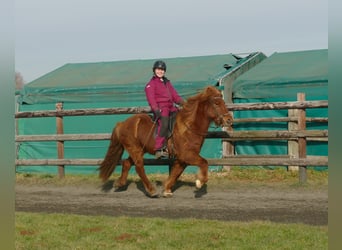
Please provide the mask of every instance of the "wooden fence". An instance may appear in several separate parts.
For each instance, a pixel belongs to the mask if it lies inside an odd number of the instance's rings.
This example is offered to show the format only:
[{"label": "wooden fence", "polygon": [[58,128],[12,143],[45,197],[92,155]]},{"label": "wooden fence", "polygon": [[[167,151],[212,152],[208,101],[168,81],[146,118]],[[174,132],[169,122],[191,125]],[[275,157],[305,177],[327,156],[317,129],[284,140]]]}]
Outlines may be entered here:
[{"label": "wooden fence", "polygon": [[[287,117],[259,118],[251,118],[235,119],[234,124],[241,123],[288,122],[288,130],[276,130],[262,131],[258,130],[238,131],[234,131],[233,128],[226,128],[222,131],[209,132],[206,138],[222,138],[223,144],[223,155],[221,159],[212,158],[208,159],[209,165],[215,166],[225,166],[225,168],[232,166],[286,166],[290,169],[299,169],[299,182],[306,182],[307,178],[306,171],[306,166],[328,166],[328,156],[313,156],[307,155],[307,141],[324,141],[328,142],[328,130],[306,130],[306,122],[317,122],[328,123],[328,117],[306,117],[306,109],[321,108],[328,108],[328,101],[305,101],[305,94],[299,93],[295,102],[250,103],[242,104],[229,104],[228,109],[233,112],[240,110],[264,110],[287,109],[289,114]],[[56,134],[48,135],[16,135],[15,139],[16,143],[38,141],[56,141],[58,159],[16,159],[16,166],[20,165],[24,166],[49,165],[53,165],[58,166],[58,172],[60,177],[64,177],[64,165],[99,165],[103,159],[64,159],[64,141],[103,140],[110,140],[111,133],[83,134],[64,134],[63,121],[63,117],[71,116],[107,115],[122,114],[151,113],[150,107],[107,108],[63,110],[62,103],[56,103],[56,110],[25,112],[16,112],[15,117],[17,119],[41,117],[56,117],[56,123],[57,129]],[[234,141],[243,141],[246,140],[288,140],[288,155],[234,155]],[[169,160],[165,159],[153,160],[155,159],[144,159],[145,165],[169,165]]]}]

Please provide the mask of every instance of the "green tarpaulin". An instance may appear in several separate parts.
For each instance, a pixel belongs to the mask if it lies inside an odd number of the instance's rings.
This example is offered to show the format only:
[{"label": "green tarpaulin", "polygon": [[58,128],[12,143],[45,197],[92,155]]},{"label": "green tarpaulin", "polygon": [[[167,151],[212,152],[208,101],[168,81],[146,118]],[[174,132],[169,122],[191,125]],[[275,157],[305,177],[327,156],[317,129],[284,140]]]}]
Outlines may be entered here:
[{"label": "green tarpaulin", "polygon": [[234,83],[233,88],[233,98],[238,99],[254,99],[285,98],[296,99],[297,93],[301,92],[305,93],[309,99],[315,98],[316,99],[321,97],[327,99],[328,95],[328,49],[317,50],[279,53],[275,53],[253,68],[239,77]]},{"label": "green tarpaulin", "polygon": [[[328,49],[319,50],[301,51],[281,53],[275,53],[236,79],[233,85],[233,99],[234,103],[282,102],[297,100],[297,93],[305,93],[307,100],[328,100]],[[237,154],[287,154],[287,141],[246,141],[242,142],[236,142],[235,149]],[[235,124],[233,129],[240,130],[287,130],[288,126],[286,122],[270,122],[259,124]],[[234,111],[234,118],[267,117],[287,117],[287,110],[272,110],[248,111]],[[308,141],[307,155],[328,155],[328,142],[316,142]],[[306,112],[307,117],[328,117],[328,109],[307,109]],[[324,123],[310,122],[307,125],[307,129],[328,129],[328,125]]]}]

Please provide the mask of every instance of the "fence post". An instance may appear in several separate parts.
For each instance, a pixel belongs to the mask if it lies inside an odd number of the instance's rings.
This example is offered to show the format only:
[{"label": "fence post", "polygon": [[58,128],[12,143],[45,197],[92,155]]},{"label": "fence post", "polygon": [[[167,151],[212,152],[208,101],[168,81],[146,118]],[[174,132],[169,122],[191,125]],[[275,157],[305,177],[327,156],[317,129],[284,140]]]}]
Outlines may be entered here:
[{"label": "fence post", "polygon": [[[64,134],[63,121],[63,117],[58,115],[56,117],[56,124],[57,134]],[[64,159],[64,141],[57,141],[57,149],[58,159]],[[60,178],[64,178],[65,174],[65,166],[63,165],[58,165],[58,174]],[[63,103],[59,102],[60,103],[56,103],[56,111],[62,111],[63,109]]]},{"label": "fence post", "polygon": [[[232,88],[234,80],[241,74],[241,72],[237,72],[233,75],[227,76],[220,80],[220,85],[224,87],[222,93],[223,91],[223,98],[226,104],[228,104],[228,111],[229,109],[229,105],[233,103],[233,99]],[[222,158],[229,158],[229,157],[234,155],[234,142],[230,141],[222,141]],[[223,170],[230,171],[232,166],[228,165],[223,165]],[[228,126],[230,127],[225,127],[224,126],[223,131],[233,131],[233,126]],[[233,118],[234,117],[234,113],[230,110],[229,112]]]},{"label": "fence post", "polygon": [[[15,143],[15,147],[16,149],[15,154],[15,158],[16,160],[19,159],[19,155],[20,143],[16,142]],[[18,119],[15,119],[15,136],[18,136],[19,134],[18,129],[19,131],[19,126]],[[19,104],[17,100],[18,98],[19,97],[15,96],[16,99],[15,104],[15,111],[16,113],[19,112]]]},{"label": "fence post", "polygon": [[[230,156],[234,156],[234,143],[232,142],[223,141],[222,146],[222,154],[223,158],[229,158]],[[224,127],[223,131],[233,131],[233,127],[231,126],[227,127]],[[224,170],[229,171],[231,170],[231,166],[224,165],[223,168]]]},{"label": "fence post", "polygon": [[[288,109],[288,116],[289,118],[293,118],[295,117],[297,121],[293,122],[294,121],[289,121],[288,124],[288,131],[297,131],[298,129],[298,109]],[[299,157],[298,152],[299,152],[298,145],[298,140],[290,140],[289,138],[288,143],[288,154],[290,158],[297,158]],[[287,166],[289,171],[298,171],[300,167],[296,166]]]},{"label": "fence post", "polygon": [[[307,151],[306,147],[307,143],[305,137],[300,137],[302,138],[298,138],[298,154],[299,158],[306,158],[307,155]],[[298,111],[298,130],[306,130],[306,112],[305,108],[303,108]],[[306,166],[300,166],[299,169],[299,182],[302,183],[306,183],[307,179],[307,177]],[[297,100],[300,101],[305,101],[305,93],[298,93],[297,96]]]}]

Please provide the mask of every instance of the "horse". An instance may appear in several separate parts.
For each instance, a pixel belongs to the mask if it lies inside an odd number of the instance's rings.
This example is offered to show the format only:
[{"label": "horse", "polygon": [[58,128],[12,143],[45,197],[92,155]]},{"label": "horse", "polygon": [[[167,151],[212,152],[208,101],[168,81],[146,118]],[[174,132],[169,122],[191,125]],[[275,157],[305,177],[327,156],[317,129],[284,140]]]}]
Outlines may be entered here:
[{"label": "horse", "polygon": [[[226,106],[221,93],[215,86],[209,86],[194,96],[188,98],[178,112],[177,112],[171,136],[168,137],[167,142],[169,157],[173,157],[173,162],[171,170],[167,179],[164,183],[163,197],[173,197],[172,189],[177,180],[188,165],[198,166],[199,169],[196,181],[196,188],[199,189],[208,181],[208,161],[199,155],[210,125],[213,121],[218,126],[231,126],[233,119]],[[107,181],[120,161],[122,157],[124,150],[128,151],[129,157],[121,161],[122,167],[121,175],[114,185],[118,189],[125,187],[127,184],[128,173],[132,165],[135,165],[135,169],[141,180],[144,186],[147,196],[152,197],[159,197],[155,187],[152,185],[145,172],[143,157],[145,153],[154,154],[154,148],[155,140],[152,131],[156,129],[156,124],[148,114],[136,114],[123,121],[117,123],[112,132],[109,146],[104,159],[101,163],[99,169],[99,177],[103,182]]]}]

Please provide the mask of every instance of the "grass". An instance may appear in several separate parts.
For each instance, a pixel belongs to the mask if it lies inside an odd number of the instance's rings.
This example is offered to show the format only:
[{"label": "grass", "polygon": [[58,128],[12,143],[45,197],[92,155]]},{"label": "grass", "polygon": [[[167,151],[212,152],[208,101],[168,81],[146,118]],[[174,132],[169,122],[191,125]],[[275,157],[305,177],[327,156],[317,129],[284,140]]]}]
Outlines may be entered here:
[{"label": "grass", "polygon": [[[214,182],[219,181],[248,182],[270,183],[281,182],[292,183],[299,181],[298,172],[292,171],[288,171],[284,168],[280,168],[272,170],[259,168],[246,169],[239,167],[233,167],[231,171],[209,172],[209,179]],[[92,174],[88,175],[78,175],[72,174],[66,175],[64,179],[60,179],[57,175],[49,174],[41,174],[37,173],[33,174],[29,173],[16,173],[16,182],[24,182],[27,184],[78,184],[82,183],[91,184],[98,183],[99,179],[97,175]],[[328,171],[317,171],[308,169],[307,171],[309,184],[327,184]],[[165,174],[148,174],[148,177],[153,181],[166,179],[167,175]],[[183,174],[178,180],[189,181],[194,180],[196,174]],[[129,176],[130,179],[134,181],[140,178],[133,171]],[[111,178],[115,179],[119,177],[119,173],[115,172]]]},{"label": "grass", "polygon": [[[249,169],[238,167],[233,167],[230,171],[214,172],[210,172],[208,185],[226,187],[233,187],[237,185],[251,186],[256,185],[298,186],[305,187],[326,187],[328,184],[328,171],[317,171],[309,169],[307,171],[307,183],[303,184],[299,184],[298,172],[288,171],[284,168],[280,168],[272,170],[259,168],[253,168]],[[61,180],[57,175],[45,174],[28,174],[18,173],[16,176],[16,183],[28,185],[43,185],[47,184],[64,186],[62,185],[99,185],[101,182],[97,175],[67,175]],[[148,174],[148,176],[152,182],[162,182],[167,178],[167,174]],[[178,181],[184,181],[195,182],[196,174],[182,174]],[[129,180],[135,182],[140,180],[139,176],[134,172],[129,175]],[[117,180],[120,174],[116,173],[112,175],[111,179]]]},{"label": "grass", "polygon": [[238,249],[327,249],[328,243],[328,226],[311,226],[300,224],[282,224],[258,221],[250,222],[229,222],[210,220],[187,219],[175,220],[156,218],[140,218],[72,215],[64,214],[41,214],[16,212],[16,249],[134,249]]}]

